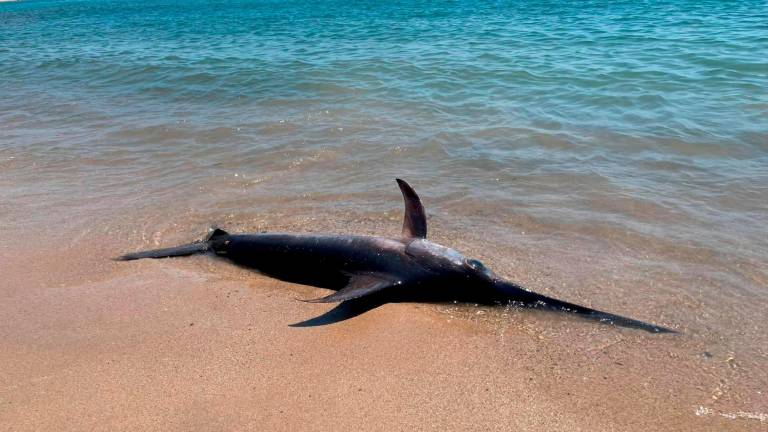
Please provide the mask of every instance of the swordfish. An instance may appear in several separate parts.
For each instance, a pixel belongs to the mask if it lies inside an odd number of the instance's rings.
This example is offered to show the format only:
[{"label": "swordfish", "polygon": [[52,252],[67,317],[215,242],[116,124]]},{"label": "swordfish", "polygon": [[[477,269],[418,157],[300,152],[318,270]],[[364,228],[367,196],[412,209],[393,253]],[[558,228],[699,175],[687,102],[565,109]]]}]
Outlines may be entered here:
[{"label": "swordfish", "polygon": [[175,247],[130,253],[117,258],[125,261],[146,258],[164,258],[209,253],[271,277],[290,282],[335,290],[332,294],[305,302],[336,303],[351,301],[365,297],[377,297],[386,302],[404,301],[455,302],[495,305],[510,304],[568,312],[599,321],[656,333],[674,333],[674,330],[578,305],[536,293],[497,275],[478,260],[466,257],[457,251],[427,240],[427,221],[424,207],[414,189],[405,181],[396,179],[406,205],[401,238],[352,235],[332,235],[277,233],[231,234],[219,228],[213,228],[203,240]]}]

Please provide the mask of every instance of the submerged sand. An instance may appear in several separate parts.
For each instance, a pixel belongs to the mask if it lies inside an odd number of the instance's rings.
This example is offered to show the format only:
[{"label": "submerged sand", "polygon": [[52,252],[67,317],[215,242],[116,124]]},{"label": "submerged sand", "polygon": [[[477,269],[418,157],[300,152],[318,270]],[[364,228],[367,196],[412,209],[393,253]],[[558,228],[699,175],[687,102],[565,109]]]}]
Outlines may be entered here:
[{"label": "submerged sand", "polygon": [[[303,328],[289,326],[328,311],[329,305],[302,303],[294,299],[318,296],[319,290],[272,280],[209,257],[123,263],[107,259],[127,250],[167,243],[192,235],[183,228],[155,241],[110,234],[104,226],[78,233],[57,233],[53,227],[6,238],[0,251],[0,273],[5,277],[0,293],[0,424],[3,430],[537,430],[641,431],[658,430],[725,431],[765,430],[768,409],[764,351],[729,351],[729,343],[714,340],[698,323],[684,324],[675,318],[676,305],[665,305],[662,298],[649,300],[649,309],[599,299],[591,304],[683,330],[681,335],[658,335],[607,326],[552,313],[455,305],[388,304],[341,323]],[[545,290],[560,278],[522,255],[501,271]],[[470,238],[437,236],[439,240],[480,252],[481,245]],[[359,222],[357,232],[373,231],[392,222],[384,218],[375,223]],[[599,290],[621,289],[617,284],[602,283]],[[309,227],[298,224],[278,228],[302,230]],[[571,293],[569,300],[589,301]]]},{"label": "submerged sand", "polygon": [[[322,9],[309,2],[34,2],[0,6],[0,431],[99,430],[325,430],[768,431],[768,113],[764,11],[749,2],[657,2],[588,2],[362,3]],[[343,322],[317,327],[291,327],[333,307],[295,301],[325,294],[321,290],[274,281],[209,257],[118,263],[109,259],[124,252],[181,244],[201,237],[213,222],[233,232],[279,231],[398,235],[403,209],[394,177],[406,178],[422,196],[429,218],[430,238],[481,260],[498,273],[545,295],[680,330],[680,335],[660,335],[596,324],[563,314],[457,305],[390,304]]]}]

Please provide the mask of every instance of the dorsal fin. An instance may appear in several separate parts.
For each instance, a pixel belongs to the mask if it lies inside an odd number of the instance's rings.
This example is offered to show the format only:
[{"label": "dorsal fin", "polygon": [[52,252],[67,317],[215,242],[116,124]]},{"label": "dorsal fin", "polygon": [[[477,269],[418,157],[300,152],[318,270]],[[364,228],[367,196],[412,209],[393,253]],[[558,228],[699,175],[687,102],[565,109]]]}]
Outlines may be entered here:
[{"label": "dorsal fin", "polygon": [[405,210],[402,233],[403,237],[408,238],[426,238],[427,232],[427,224],[424,209],[418,196],[412,187],[406,182],[398,178],[396,180],[403,195],[405,206]]}]

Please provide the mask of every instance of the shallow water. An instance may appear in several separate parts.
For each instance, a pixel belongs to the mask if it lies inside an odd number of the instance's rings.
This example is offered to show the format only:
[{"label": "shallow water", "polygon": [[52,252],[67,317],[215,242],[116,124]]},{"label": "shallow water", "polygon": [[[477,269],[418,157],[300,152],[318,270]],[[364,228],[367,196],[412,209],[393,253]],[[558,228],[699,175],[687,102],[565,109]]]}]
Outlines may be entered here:
[{"label": "shallow water", "polygon": [[393,177],[402,176],[413,184],[426,202],[435,239],[484,259],[501,272],[541,292],[684,330],[691,353],[702,348],[725,358],[734,354],[755,382],[740,389],[751,410],[768,406],[753,390],[766,383],[768,329],[764,323],[768,298],[768,55],[768,9],[763,1],[531,2],[455,2],[425,5],[414,2],[321,2],[27,1],[0,5],[0,211],[3,236],[51,236],[62,244],[82,246],[82,239],[110,239],[109,252],[190,240],[214,222],[236,230],[275,229],[397,234],[401,208]]}]

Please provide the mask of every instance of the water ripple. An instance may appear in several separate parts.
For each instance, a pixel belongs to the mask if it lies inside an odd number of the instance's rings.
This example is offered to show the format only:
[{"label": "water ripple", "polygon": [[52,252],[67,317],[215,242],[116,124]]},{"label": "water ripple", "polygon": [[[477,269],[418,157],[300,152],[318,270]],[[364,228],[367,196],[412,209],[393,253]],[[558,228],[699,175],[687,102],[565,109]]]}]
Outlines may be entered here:
[{"label": "water ripple", "polygon": [[[620,224],[629,229],[717,248],[721,244],[745,244],[752,252],[765,244],[755,239],[764,233],[768,156],[768,12],[763,1],[532,1],[384,2],[222,1],[66,1],[43,0],[0,4],[0,156],[14,159],[15,175],[58,183],[51,191],[97,184],[117,188],[143,180],[147,189],[166,199],[169,187],[246,173],[264,179],[303,188],[340,184],[350,193],[378,187],[382,178],[408,174],[444,187],[431,190],[438,196],[452,196],[458,183],[479,183],[478,199],[496,200],[508,193],[525,195],[530,214],[540,211]],[[100,191],[107,196],[131,195],[134,189]],[[250,183],[222,182],[223,187],[253,187]],[[681,214],[687,216],[686,229],[678,229]]]}]

